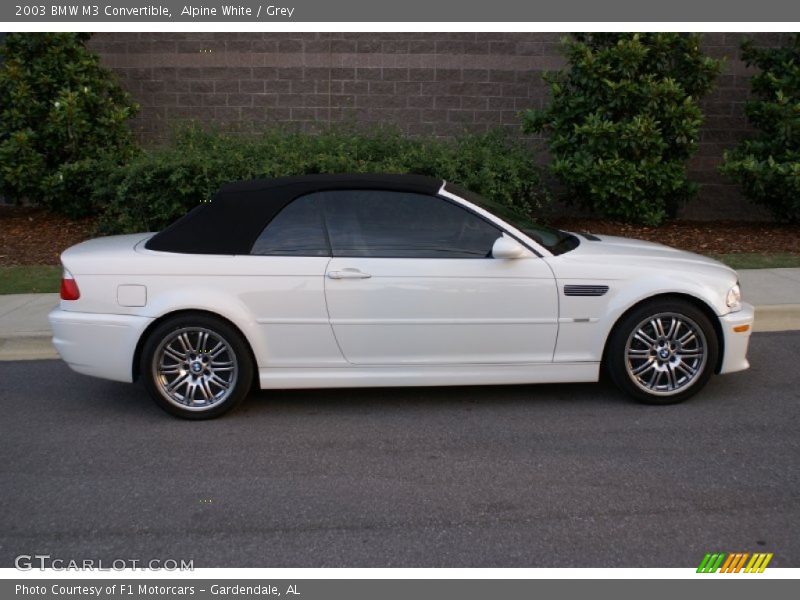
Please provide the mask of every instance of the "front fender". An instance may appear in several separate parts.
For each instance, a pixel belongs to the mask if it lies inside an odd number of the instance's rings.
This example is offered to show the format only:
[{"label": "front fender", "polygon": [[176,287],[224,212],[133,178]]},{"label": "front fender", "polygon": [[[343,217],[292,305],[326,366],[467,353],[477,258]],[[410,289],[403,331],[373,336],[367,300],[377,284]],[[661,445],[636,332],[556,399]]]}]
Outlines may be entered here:
[{"label": "front fender", "polygon": [[[605,280],[604,284],[609,286],[609,291],[602,297],[568,297],[563,294],[564,285],[577,283],[588,284],[588,280],[558,280],[560,299],[559,335],[553,361],[600,361],[609,335],[620,318],[633,307],[647,300],[666,295],[683,295],[702,303],[718,317],[730,311],[724,301],[724,294],[721,290],[726,284],[718,281],[700,282],[690,278],[653,274],[648,276],[629,280]],[[601,283],[598,279],[590,283]]]}]

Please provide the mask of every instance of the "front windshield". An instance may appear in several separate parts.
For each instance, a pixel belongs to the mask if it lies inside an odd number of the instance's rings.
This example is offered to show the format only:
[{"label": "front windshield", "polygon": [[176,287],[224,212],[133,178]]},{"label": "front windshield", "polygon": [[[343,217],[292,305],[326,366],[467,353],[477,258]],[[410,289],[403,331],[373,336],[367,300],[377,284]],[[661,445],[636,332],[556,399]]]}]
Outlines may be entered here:
[{"label": "front windshield", "polygon": [[533,220],[523,210],[505,205],[483,197],[471,191],[448,182],[445,185],[445,190],[470,202],[494,214],[524,233],[555,255],[565,253],[577,247],[580,242],[577,237],[566,232],[537,223]]}]

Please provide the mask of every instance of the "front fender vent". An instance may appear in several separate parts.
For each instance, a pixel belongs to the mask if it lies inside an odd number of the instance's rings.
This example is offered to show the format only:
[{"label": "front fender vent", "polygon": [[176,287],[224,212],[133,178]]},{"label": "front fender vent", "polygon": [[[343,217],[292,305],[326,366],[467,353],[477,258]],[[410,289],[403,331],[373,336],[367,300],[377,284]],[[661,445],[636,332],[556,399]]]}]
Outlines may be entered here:
[{"label": "front fender vent", "polygon": [[605,295],[609,291],[609,286],[605,285],[564,285],[564,296],[573,296],[596,297]]}]

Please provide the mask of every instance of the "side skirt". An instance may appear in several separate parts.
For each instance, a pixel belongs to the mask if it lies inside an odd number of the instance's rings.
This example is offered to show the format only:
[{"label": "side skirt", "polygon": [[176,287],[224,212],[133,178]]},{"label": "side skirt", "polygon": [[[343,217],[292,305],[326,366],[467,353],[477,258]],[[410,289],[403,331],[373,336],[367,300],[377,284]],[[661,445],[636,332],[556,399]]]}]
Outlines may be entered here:
[{"label": "side skirt", "polygon": [[556,363],[513,365],[447,365],[427,366],[423,365],[393,366],[302,368],[259,368],[260,389],[363,387],[440,386],[595,382],[599,379],[599,362],[577,362],[573,363]]}]

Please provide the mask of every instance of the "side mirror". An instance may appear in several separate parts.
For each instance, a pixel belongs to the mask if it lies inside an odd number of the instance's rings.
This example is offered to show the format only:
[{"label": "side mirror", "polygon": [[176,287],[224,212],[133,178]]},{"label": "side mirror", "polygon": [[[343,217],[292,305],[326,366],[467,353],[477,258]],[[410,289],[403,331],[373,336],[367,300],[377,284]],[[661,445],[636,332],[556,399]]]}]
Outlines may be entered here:
[{"label": "side mirror", "polygon": [[498,259],[515,259],[526,255],[526,249],[522,244],[511,238],[503,235],[494,242],[492,249],[492,257]]}]

